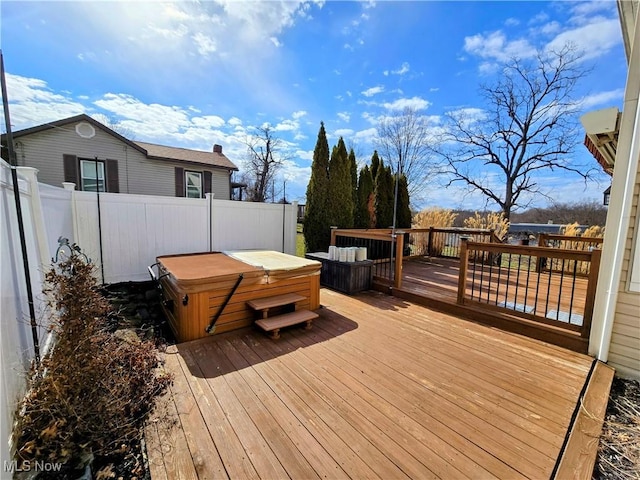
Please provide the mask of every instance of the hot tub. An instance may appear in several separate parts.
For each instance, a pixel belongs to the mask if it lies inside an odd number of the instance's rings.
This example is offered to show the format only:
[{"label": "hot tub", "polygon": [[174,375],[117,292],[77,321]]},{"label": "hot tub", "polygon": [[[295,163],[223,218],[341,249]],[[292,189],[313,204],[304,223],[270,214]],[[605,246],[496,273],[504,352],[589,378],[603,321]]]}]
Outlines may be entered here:
[{"label": "hot tub", "polygon": [[[157,257],[159,282],[162,288],[163,308],[178,342],[183,342],[208,336],[206,329],[214,318],[219,314],[215,324],[215,334],[249,326],[255,319],[255,312],[246,305],[249,301],[293,292],[306,298],[296,307],[311,310],[319,309],[320,262],[271,251],[257,251],[253,250],[161,256]],[[228,298],[228,304],[219,312]],[[237,283],[236,291],[229,297]]]}]

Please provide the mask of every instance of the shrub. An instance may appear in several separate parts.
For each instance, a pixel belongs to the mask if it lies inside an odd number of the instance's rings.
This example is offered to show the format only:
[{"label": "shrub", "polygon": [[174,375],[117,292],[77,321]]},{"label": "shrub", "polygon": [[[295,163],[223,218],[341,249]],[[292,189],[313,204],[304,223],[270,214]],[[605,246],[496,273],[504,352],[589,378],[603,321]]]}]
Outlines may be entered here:
[{"label": "shrub", "polygon": [[52,325],[56,341],[52,350],[33,371],[30,377],[28,392],[19,408],[14,433],[18,463],[42,461],[62,463],[70,468],[83,466],[94,457],[108,457],[120,452],[139,437],[141,428],[154,405],[154,401],[170,384],[169,376],[159,371],[160,362],[155,344],[137,337],[126,339],[114,332],[113,312],[108,302],[98,291],[92,266],[77,256],[73,256],[47,272],[45,293],[55,314]]},{"label": "shrub", "polygon": [[[439,208],[429,208],[423,210],[415,215],[413,219],[413,228],[449,228],[453,226],[457,214],[450,210]],[[428,253],[428,235],[424,234],[419,234],[414,236],[412,241],[413,245],[412,250],[414,255],[423,255]],[[431,250],[430,254],[434,256],[438,256],[442,254],[446,243],[446,235],[434,235],[432,239]]]},{"label": "shrub", "polygon": [[464,219],[464,227],[468,228],[493,230],[496,236],[502,241],[508,233],[509,227],[509,220],[505,218],[503,212],[495,213],[497,212],[488,212],[483,216],[476,212],[475,211],[474,216]]}]

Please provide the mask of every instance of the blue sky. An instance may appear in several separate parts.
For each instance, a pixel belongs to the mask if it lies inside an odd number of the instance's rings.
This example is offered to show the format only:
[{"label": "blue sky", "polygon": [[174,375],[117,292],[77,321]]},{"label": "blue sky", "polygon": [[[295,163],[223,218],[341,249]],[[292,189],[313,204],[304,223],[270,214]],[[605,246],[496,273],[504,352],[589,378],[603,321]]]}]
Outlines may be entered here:
[{"label": "blue sky", "polygon": [[[324,121],[331,147],[343,135],[347,146],[354,146],[360,163],[368,162],[375,147],[376,126],[380,119],[411,105],[436,127],[445,113],[460,109],[482,107],[478,94],[478,84],[495,82],[499,63],[511,57],[529,58],[536,49],[559,47],[569,40],[585,53],[585,65],[593,69],[577,90],[584,111],[621,105],[626,77],[626,65],[615,1],[497,2],[413,2],[261,1],[206,0],[199,2],[1,2],[1,45],[4,54],[13,129],[17,130],[81,113],[107,115],[135,134],[135,140],[206,150],[219,142],[229,158],[241,167],[246,156],[246,139],[253,127],[269,123],[285,144],[287,160],[279,178],[287,178],[287,199],[303,201],[320,121]],[[557,201],[601,200],[601,193],[610,183],[604,174],[585,185],[581,178],[553,172],[541,172],[551,195]],[[485,205],[480,197],[454,188],[445,190],[434,183],[419,205],[477,209]],[[590,160],[590,154],[582,147],[576,148],[576,161]],[[536,205],[544,206],[547,200],[539,198]]]}]

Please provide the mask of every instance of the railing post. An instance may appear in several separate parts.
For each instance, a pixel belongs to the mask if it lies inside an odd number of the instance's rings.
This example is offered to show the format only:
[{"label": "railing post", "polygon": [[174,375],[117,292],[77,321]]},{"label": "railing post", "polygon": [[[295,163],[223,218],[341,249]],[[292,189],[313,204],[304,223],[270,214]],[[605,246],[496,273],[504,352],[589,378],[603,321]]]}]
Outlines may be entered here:
[{"label": "railing post", "polygon": [[[544,258],[540,256],[538,256],[535,265],[535,269],[533,270],[537,273],[542,272],[543,268],[543,264]],[[539,236],[538,242],[538,246],[541,247],[546,247],[547,245],[547,236],[545,233],[541,233]]]},{"label": "railing post", "polygon": [[457,303],[461,305],[464,303],[465,294],[466,286],[466,281],[468,266],[468,259],[469,255],[468,246],[468,238],[464,237],[460,237],[460,262],[459,271],[458,288]]},{"label": "railing post", "polygon": [[590,334],[590,330],[591,326],[595,300],[599,270],[600,266],[601,254],[602,250],[598,249],[591,250],[591,256],[590,269],[588,277],[584,315],[584,320],[581,331],[582,338],[588,338]]},{"label": "railing post", "polygon": [[427,256],[432,256],[431,252],[432,252],[433,232],[433,227],[429,227],[428,241],[427,250]]},{"label": "railing post", "polygon": [[396,231],[395,238],[395,257],[394,280],[394,288],[399,289],[402,284],[402,268],[403,260],[404,238],[404,231]]},{"label": "railing post", "polygon": [[339,228],[335,226],[331,226],[330,229],[331,229],[331,233],[330,246],[335,246],[336,244],[337,228]]}]

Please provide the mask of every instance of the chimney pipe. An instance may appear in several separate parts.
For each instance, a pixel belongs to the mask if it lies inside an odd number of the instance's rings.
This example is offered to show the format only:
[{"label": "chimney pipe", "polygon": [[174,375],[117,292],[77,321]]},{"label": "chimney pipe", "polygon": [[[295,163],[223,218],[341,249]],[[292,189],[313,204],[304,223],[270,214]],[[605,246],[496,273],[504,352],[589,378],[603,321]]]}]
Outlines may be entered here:
[{"label": "chimney pipe", "polygon": [[222,154],[222,146],[218,144],[214,144],[213,147],[213,152],[216,153]]}]

